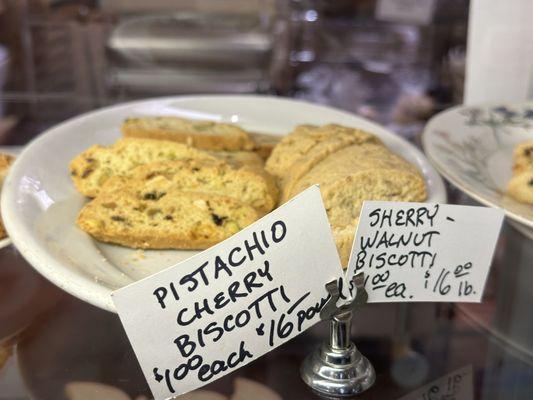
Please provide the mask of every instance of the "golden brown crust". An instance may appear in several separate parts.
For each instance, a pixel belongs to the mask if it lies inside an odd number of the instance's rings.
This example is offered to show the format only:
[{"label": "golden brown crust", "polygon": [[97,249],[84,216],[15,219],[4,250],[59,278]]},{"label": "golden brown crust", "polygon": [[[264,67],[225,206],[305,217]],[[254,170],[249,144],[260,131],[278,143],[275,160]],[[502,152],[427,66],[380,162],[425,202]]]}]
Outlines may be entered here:
[{"label": "golden brown crust", "polygon": [[124,121],[121,128],[124,137],[144,138],[173,141],[186,144],[200,149],[209,150],[253,150],[254,144],[247,132],[235,125],[210,121],[192,120],[175,117],[141,117],[139,118],[129,118]]}]

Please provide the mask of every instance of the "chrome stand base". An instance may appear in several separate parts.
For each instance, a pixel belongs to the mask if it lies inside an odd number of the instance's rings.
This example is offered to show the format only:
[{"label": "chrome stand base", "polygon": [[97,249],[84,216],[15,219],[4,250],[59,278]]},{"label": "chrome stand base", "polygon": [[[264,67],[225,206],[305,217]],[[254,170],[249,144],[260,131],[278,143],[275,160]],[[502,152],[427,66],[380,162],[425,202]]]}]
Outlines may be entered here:
[{"label": "chrome stand base", "polygon": [[363,392],[371,387],[375,381],[375,372],[373,367],[367,359],[359,352],[354,344],[350,343],[349,347],[345,349],[334,349],[326,344],[324,344],[304,360],[300,370],[301,376],[305,383],[312,389],[325,397],[335,398],[352,396]]}]

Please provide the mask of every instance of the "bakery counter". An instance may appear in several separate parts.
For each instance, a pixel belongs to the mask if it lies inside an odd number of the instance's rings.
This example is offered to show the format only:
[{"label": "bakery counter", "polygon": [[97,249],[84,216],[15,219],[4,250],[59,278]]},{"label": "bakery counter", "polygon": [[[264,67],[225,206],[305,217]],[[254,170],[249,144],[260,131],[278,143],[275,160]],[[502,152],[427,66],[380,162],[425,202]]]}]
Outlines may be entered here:
[{"label": "bakery counter", "polygon": [[[434,385],[429,399],[533,399],[533,315],[530,309],[533,297],[530,283],[533,277],[533,245],[510,225],[504,224],[482,304],[421,303],[417,304],[372,304],[365,307],[355,317],[351,336],[362,352],[372,361],[377,373],[377,381],[373,388],[357,398],[364,399],[400,399],[438,378],[465,367],[472,372],[462,376],[463,384],[472,384],[473,394],[454,398],[441,387],[439,397]],[[49,283],[30,267],[11,245],[0,249],[0,399],[86,400],[93,399],[150,399],[151,395],[118,317],[74,298]],[[308,331],[248,365],[208,385],[194,399],[249,399],[251,392],[255,399],[313,399],[317,397],[309,391],[299,377],[300,362],[327,336],[328,324],[320,323]]]}]

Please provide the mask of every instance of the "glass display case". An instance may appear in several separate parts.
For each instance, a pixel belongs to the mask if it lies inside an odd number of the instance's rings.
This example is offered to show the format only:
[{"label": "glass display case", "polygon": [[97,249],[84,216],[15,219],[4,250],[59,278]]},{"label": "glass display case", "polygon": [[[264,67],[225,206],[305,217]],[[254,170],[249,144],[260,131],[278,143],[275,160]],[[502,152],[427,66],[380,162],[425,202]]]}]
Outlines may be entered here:
[{"label": "glass display case", "polygon": [[[94,1],[0,0],[0,151],[16,153],[46,129],[76,115],[105,106],[147,97],[207,93],[279,95],[333,106],[375,121],[420,147],[423,125],[437,112],[461,102],[464,75],[468,1],[436,2],[432,20],[426,24],[381,20],[374,11],[378,1],[228,1]],[[531,239],[506,221],[503,226],[481,303],[411,303],[369,304],[355,314],[350,337],[376,368],[376,384],[357,399],[400,399],[426,387],[422,400],[533,400],[533,285],[533,247]],[[0,249],[0,400],[31,399],[53,400],[128,399],[137,400],[153,398],[118,316],[79,300],[47,281],[24,259],[15,246],[7,242]],[[185,395],[182,399],[285,400],[319,398],[300,380],[300,364],[328,334],[328,324],[323,322],[251,363],[207,385],[194,395]],[[450,387],[424,386],[466,367],[469,372],[461,385],[471,385],[472,393],[462,398]],[[449,204],[480,205],[452,185],[446,184]]]}]

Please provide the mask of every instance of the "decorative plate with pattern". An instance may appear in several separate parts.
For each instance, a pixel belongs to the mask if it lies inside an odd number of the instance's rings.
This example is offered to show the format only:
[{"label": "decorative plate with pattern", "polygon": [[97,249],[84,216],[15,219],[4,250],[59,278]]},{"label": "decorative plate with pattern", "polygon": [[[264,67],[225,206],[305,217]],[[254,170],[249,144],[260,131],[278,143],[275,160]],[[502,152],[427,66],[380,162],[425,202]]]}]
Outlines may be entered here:
[{"label": "decorative plate with pattern", "polygon": [[432,163],[444,177],[468,195],[483,204],[504,209],[508,217],[528,228],[524,233],[533,238],[533,206],[515,200],[506,194],[506,187],[511,177],[512,159],[513,150],[516,145],[527,140],[533,140],[533,102],[516,104],[467,106],[459,106],[445,111],[432,118],[426,126],[422,139],[425,152]]}]

